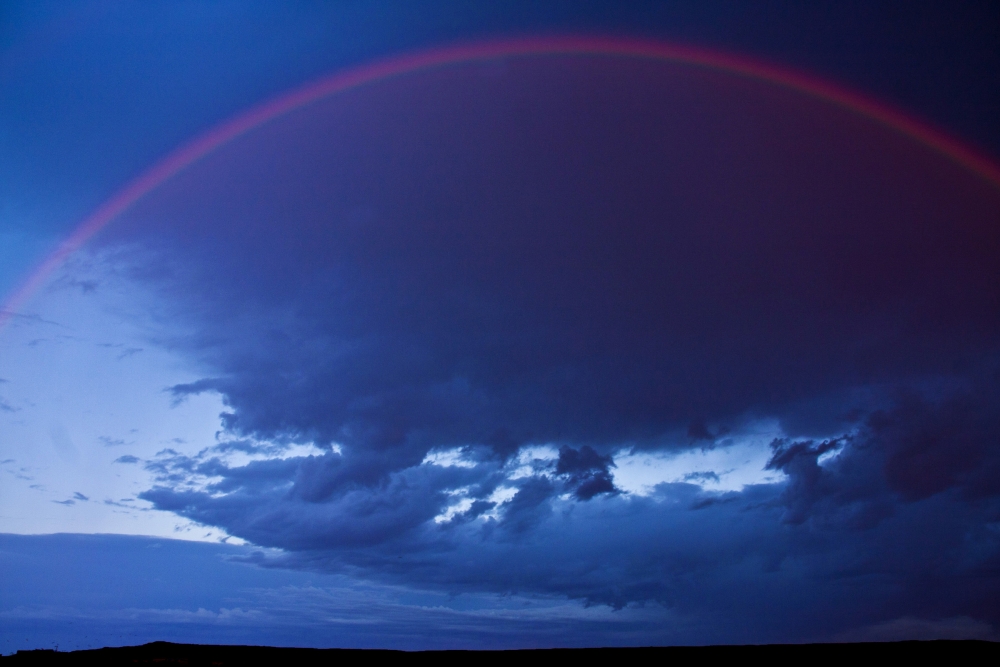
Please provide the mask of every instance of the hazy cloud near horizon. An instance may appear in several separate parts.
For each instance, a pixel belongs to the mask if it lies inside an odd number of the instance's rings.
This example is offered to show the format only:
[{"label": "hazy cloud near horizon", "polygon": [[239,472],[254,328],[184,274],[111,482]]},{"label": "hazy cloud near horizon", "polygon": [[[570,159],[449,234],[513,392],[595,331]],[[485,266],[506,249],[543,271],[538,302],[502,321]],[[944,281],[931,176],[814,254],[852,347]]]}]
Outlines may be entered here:
[{"label": "hazy cloud near horizon", "polygon": [[[6,655],[19,648],[59,645],[60,650],[161,641],[407,649],[458,648],[496,648],[719,643],[753,636],[794,637],[799,625],[764,636],[756,625],[736,633],[722,625],[727,617],[699,617],[655,605],[635,606],[617,611],[602,605],[584,607],[560,596],[453,594],[415,591],[411,588],[360,581],[355,577],[247,564],[254,548],[119,535],[67,535],[24,536],[0,534],[0,566],[11,575],[0,580],[0,617],[7,632],[0,635],[0,650]],[[857,618],[844,633],[825,626],[812,639],[883,641],[914,638],[997,639],[990,624],[962,614],[928,619],[909,614],[874,624]]]}]

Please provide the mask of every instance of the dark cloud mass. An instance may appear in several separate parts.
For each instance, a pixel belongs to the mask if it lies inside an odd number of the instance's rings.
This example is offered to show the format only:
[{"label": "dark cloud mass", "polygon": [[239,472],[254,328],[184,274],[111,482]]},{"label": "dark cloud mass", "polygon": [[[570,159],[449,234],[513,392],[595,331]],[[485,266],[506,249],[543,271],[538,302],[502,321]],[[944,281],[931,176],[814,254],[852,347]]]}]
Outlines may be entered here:
[{"label": "dark cloud mass", "polygon": [[614,464],[611,456],[602,456],[589,446],[585,446],[578,450],[563,445],[559,451],[559,457],[555,473],[567,476],[569,482],[574,489],[573,494],[578,500],[588,500],[601,493],[613,493],[617,491],[613,483],[611,474],[609,470]]},{"label": "dark cloud mass", "polygon": [[[103,251],[161,297],[157,307],[177,328],[169,344],[203,365],[204,379],[171,388],[174,398],[214,390],[226,401],[226,437],[273,454],[242,466],[230,465],[216,448],[191,458],[167,451],[148,465],[160,481],[141,496],[156,506],[266,546],[285,548],[280,565],[350,571],[410,585],[452,590],[553,593],[614,606],[656,601],[697,617],[731,619],[732,639],[817,637],[901,618],[972,618],[1000,624],[995,604],[1000,587],[1000,383],[1000,190],[940,154],[869,119],[795,91],[706,69],[650,61],[588,57],[538,57],[442,67],[362,86],[268,123],[210,155],[147,198],[103,239]],[[724,435],[771,418],[782,428],[769,464],[785,481],[714,494],[688,483],[664,484],[649,496],[622,493],[613,476],[620,453],[720,447]],[[285,459],[272,455],[293,443],[314,443],[322,453]],[[528,445],[548,445],[559,458],[530,458]],[[688,482],[718,481],[721,470],[698,470]],[[434,463],[434,454],[453,450],[462,465]]]}]

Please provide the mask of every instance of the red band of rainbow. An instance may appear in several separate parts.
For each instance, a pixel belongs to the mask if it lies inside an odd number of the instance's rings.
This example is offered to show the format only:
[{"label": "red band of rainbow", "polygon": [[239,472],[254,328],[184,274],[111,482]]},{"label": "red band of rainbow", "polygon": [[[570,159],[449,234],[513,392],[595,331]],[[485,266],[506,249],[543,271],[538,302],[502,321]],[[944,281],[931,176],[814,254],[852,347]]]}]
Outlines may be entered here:
[{"label": "red band of rainbow", "polygon": [[1000,189],[1000,168],[989,159],[947,135],[898,111],[855,92],[817,78],[744,57],[692,47],[646,40],[584,36],[561,36],[495,41],[433,49],[380,61],[331,75],[260,104],[217,126],[175,150],[129,183],[85,218],[67,239],[37,267],[24,283],[10,295],[0,311],[0,329],[4,326],[44,283],[49,276],[63,261],[135,202],[177,173],[228,141],[266,122],[319,99],[372,82],[422,69],[458,63],[507,57],[546,55],[599,55],[663,60],[722,71],[788,88],[849,110],[886,126],[942,154]]}]

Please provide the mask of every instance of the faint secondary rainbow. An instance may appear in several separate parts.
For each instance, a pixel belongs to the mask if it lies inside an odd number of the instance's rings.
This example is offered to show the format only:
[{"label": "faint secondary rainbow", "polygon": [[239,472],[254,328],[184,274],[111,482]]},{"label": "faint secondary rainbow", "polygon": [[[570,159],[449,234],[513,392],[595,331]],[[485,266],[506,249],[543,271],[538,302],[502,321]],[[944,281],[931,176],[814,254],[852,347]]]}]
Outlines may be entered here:
[{"label": "faint secondary rainbow", "polygon": [[787,88],[849,110],[888,127],[947,157],[1000,189],[1000,167],[955,139],[901,112],[858,93],[818,78],[746,57],[693,47],[639,39],[584,36],[561,36],[495,41],[433,49],[383,60],[328,76],[260,104],[213,128],[178,148],[129,183],[85,218],[70,236],[38,266],[22,285],[14,291],[0,309],[0,329],[4,326],[45,282],[52,272],[91,238],[142,197],[197,160],[236,137],[277,117],[325,97],[383,79],[433,67],[498,58],[547,55],[617,56],[660,60],[721,71]]}]

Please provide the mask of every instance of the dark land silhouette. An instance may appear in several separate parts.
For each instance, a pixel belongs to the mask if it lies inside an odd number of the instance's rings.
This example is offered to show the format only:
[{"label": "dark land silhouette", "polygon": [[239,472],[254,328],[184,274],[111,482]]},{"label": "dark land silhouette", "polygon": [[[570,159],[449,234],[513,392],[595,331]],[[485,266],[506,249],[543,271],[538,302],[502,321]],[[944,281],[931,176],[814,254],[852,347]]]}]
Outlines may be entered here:
[{"label": "dark land silhouette", "polygon": [[49,649],[22,650],[13,655],[0,657],[3,665],[211,665],[216,666],[258,664],[290,665],[395,664],[509,664],[513,661],[546,664],[568,664],[584,659],[595,660],[599,664],[617,661],[702,661],[706,659],[745,660],[749,659],[780,660],[873,658],[916,659],[927,661],[988,661],[1000,659],[1000,643],[980,640],[934,640],[890,642],[811,644],[731,645],[693,647],[581,648],[494,650],[405,651],[374,649],[325,649],[254,646],[178,644],[167,642],[154,642],[143,645],[62,652]]}]

